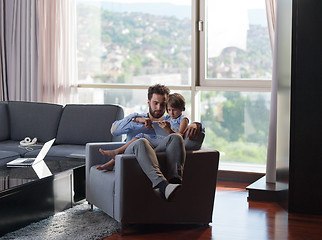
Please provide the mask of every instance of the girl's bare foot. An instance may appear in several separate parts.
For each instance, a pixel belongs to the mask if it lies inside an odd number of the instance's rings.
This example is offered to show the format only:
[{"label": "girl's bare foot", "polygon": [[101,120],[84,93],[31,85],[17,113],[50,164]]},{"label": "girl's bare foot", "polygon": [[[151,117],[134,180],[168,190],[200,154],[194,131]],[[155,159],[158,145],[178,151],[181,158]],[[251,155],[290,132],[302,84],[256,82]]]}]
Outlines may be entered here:
[{"label": "girl's bare foot", "polygon": [[99,150],[102,155],[107,156],[111,158],[115,158],[116,155],[120,153],[116,150],[118,149],[112,150],[104,150],[100,148]]},{"label": "girl's bare foot", "polygon": [[102,165],[97,167],[98,170],[103,170],[112,171],[114,167],[115,163],[115,159],[111,159],[110,161]]}]

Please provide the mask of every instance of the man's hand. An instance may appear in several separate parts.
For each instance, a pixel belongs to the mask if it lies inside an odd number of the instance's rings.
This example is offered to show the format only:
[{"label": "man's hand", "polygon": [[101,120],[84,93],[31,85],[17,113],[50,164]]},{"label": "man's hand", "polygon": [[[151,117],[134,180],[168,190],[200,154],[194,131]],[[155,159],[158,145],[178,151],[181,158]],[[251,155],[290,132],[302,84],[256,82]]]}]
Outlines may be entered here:
[{"label": "man's hand", "polygon": [[138,117],[135,119],[135,122],[143,124],[146,128],[148,128],[152,129],[153,127],[152,120],[150,118]]},{"label": "man's hand", "polygon": [[185,135],[186,133],[186,137],[189,139],[194,139],[196,137],[200,130],[200,125],[197,123],[193,123],[189,125],[188,125],[184,132]]}]

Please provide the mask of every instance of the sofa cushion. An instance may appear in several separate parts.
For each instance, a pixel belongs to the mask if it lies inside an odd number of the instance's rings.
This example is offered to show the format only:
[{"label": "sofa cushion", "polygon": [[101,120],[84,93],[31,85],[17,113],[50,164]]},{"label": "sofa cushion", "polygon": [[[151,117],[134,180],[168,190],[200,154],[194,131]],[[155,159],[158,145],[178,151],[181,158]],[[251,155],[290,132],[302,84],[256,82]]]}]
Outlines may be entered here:
[{"label": "sofa cushion", "polygon": [[8,111],[8,107],[6,102],[0,102],[0,141],[6,140],[9,139],[9,126]]},{"label": "sofa cushion", "polygon": [[22,140],[27,136],[31,138],[37,137],[39,142],[44,142],[48,141],[56,136],[57,131],[62,109],[61,105],[45,103],[27,102],[14,101],[10,101],[8,104],[10,129],[10,136],[12,140]]},{"label": "sofa cushion", "polygon": [[113,137],[110,132],[111,124],[116,120],[123,119],[123,110],[120,106],[114,105],[94,105],[90,104],[84,105],[72,104],[65,106],[62,114],[57,134],[56,140],[55,144],[77,144],[84,145],[90,142],[103,142],[118,141],[122,139]]},{"label": "sofa cushion", "polygon": [[5,165],[8,162],[21,156],[18,153],[9,151],[0,151],[0,167]]},{"label": "sofa cushion", "polygon": [[24,147],[20,146],[19,141],[7,140],[0,142],[0,151],[9,151],[14,152],[18,154],[22,157],[24,157],[26,153],[35,151],[38,153],[42,146],[41,144],[34,145],[32,146],[28,146]]},{"label": "sofa cushion", "polygon": [[[57,158],[58,159],[62,159],[67,158],[65,159],[72,158],[84,158],[85,160],[85,146],[83,145],[64,145],[58,144],[60,145],[55,145],[51,147],[49,151],[46,155],[47,158],[53,159]],[[27,157],[36,157],[38,154],[40,150],[41,149],[33,151],[32,151],[25,154],[24,156]]]}]

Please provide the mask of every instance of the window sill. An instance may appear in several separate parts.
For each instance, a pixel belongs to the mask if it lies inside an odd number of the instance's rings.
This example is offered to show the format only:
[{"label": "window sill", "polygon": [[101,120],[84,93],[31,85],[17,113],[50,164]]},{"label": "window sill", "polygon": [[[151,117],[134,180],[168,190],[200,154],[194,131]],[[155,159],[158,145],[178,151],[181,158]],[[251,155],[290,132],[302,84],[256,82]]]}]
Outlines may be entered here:
[{"label": "window sill", "polygon": [[219,160],[219,170],[232,171],[245,172],[264,173],[266,172],[266,166],[263,164],[253,164],[245,163],[227,162],[220,162]]}]

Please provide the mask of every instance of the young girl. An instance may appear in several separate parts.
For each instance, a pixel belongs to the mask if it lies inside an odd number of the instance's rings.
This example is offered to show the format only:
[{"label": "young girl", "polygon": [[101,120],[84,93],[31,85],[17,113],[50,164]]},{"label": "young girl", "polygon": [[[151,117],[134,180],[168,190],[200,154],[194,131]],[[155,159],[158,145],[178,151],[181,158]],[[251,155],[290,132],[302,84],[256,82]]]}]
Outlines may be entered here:
[{"label": "young girl", "polygon": [[[170,134],[175,133],[180,134],[182,137],[189,122],[188,118],[183,115],[182,112],[185,111],[185,99],[181,94],[175,93],[173,94],[169,94],[167,101],[167,109],[168,115],[163,117],[163,120],[158,123],[161,128],[162,128]],[[160,136],[151,135],[143,134],[138,134],[137,136],[123,146],[117,149],[111,150],[104,150],[100,148],[99,150],[102,154],[113,159],[102,165],[97,167],[98,170],[105,170],[112,171],[114,167],[115,163],[115,156],[118,154],[122,154],[125,150],[131,143],[139,138],[143,137],[147,138],[155,148],[158,144],[164,137]]]}]

